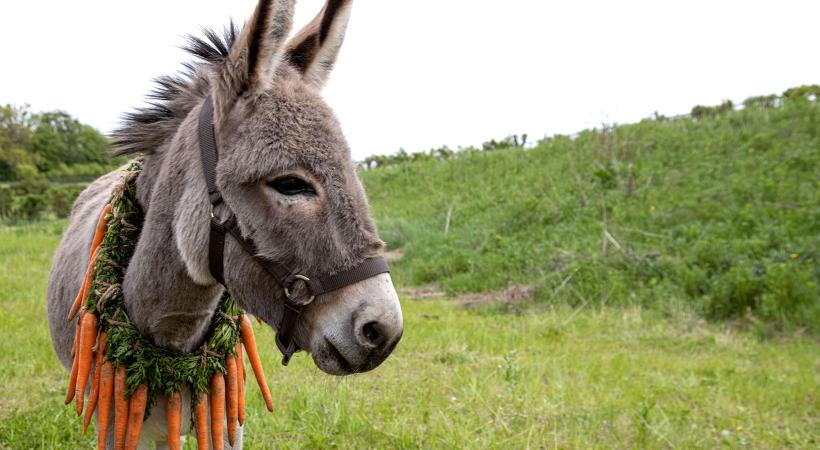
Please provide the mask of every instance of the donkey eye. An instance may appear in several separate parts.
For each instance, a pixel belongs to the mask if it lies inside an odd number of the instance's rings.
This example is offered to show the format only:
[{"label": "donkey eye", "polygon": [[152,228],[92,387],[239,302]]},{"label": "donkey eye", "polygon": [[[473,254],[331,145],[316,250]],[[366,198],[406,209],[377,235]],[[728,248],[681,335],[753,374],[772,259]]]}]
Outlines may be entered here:
[{"label": "donkey eye", "polygon": [[284,195],[292,196],[295,195],[315,195],[316,191],[310,183],[301,178],[294,176],[283,176],[285,177],[278,178],[268,183],[269,186]]}]

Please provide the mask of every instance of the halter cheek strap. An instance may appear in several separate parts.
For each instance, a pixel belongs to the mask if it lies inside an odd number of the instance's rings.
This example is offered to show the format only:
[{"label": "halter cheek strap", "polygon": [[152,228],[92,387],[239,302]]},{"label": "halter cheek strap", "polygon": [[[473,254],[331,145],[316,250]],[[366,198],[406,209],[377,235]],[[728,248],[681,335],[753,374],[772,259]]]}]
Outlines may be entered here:
[{"label": "halter cheek strap", "polygon": [[[331,274],[310,277],[297,270],[258,255],[257,246],[251,239],[242,235],[235,215],[225,202],[216,184],[216,168],[218,161],[218,156],[213,119],[213,102],[210,95],[205,101],[201,109],[198,126],[201,161],[208,191],[210,206],[209,269],[212,275],[219,283],[228,288],[224,278],[224,252],[226,236],[231,235],[249,255],[266,271],[271,275],[284,290],[285,306],[283,317],[277,327],[276,344],[283,355],[282,364],[287,365],[293,354],[299,350],[292,337],[295,325],[305,306],[311,303],[315,297],[344,287],[389,271],[386,261],[381,257],[370,258],[349,269]],[[223,203],[228,215],[223,221],[214,214],[215,208]],[[296,289],[299,283],[304,285],[304,289]]]}]

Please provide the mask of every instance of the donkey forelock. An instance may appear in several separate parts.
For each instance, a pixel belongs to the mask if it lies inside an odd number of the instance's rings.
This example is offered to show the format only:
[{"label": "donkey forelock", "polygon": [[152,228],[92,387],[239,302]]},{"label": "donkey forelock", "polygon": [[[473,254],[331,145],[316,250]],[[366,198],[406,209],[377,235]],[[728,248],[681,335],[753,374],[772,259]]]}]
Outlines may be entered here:
[{"label": "donkey forelock", "polygon": [[209,74],[213,67],[221,64],[225,61],[239,34],[239,29],[232,21],[224,29],[221,35],[213,30],[205,27],[202,31],[203,37],[188,35],[183,50],[194,56],[194,60],[183,64],[184,70],[174,75],[165,75],[157,78],[154,90],[148,94],[148,106],[140,108],[124,115],[122,125],[112,133],[112,142],[115,156],[143,153],[150,154],[155,152],[175,134],[184,120],[206,95],[210,85]]},{"label": "donkey forelock", "polygon": [[[225,64],[249,66],[242,77],[234,70],[222,71],[222,83],[230,85],[224,88],[235,91],[243,91],[253,83],[266,84],[273,75],[274,66],[282,64],[290,65],[300,72],[305,83],[317,88],[322,87],[332,69],[345,35],[352,0],[329,0],[317,16],[284,46],[283,42],[290,30],[293,11],[293,0],[261,0],[249,22],[240,28],[231,21],[220,34],[213,29],[202,28],[202,36],[188,35],[183,49],[195,58],[183,64],[183,69],[178,74],[161,76],[155,79],[156,87],[147,95],[147,105],[124,115],[121,125],[111,134],[115,156],[154,153],[172,138],[186,117],[208,94],[214,77]],[[282,51],[268,49],[272,45],[278,45]]]}]

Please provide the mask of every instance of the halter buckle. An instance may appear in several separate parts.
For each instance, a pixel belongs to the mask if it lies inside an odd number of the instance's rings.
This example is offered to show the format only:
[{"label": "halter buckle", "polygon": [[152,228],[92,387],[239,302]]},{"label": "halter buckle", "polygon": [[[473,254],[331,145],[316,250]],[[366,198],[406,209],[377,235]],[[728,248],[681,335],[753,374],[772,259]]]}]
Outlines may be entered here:
[{"label": "halter buckle", "polygon": [[284,293],[287,299],[290,303],[295,304],[301,306],[305,306],[311,303],[315,299],[315,295],[310,295],[306,302],[297,302],[295,297],[291,296],[291,289],[297,281],[301,281],[305,283],[309,291],[309,286],[306,284],[311,280],[306,276],[298,274],[293,276],[294,279],[290,286],[291,287],[284,287]]}]

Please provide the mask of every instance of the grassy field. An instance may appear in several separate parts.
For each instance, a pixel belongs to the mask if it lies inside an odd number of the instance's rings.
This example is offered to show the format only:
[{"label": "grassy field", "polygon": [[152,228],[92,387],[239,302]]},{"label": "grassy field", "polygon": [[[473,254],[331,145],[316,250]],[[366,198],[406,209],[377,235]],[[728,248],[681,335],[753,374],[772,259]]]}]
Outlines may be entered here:
[{"label": "grassy field", "polygon": [[[258,390],[249,388],[248,448],[683,448],[690,447],[817,448],[820,429],[820,347],[815,337],[794,335],[772,339],[706,322],[686,309],[675,313],[642,307],[656,299],[639,299],[616,308],[590,304],[578,308],[543,301],[525,309],[465,309],[456,302],[439,299],[414,300],[404,297],[406,335],[392,357],[373,373],[338,379],[321,374],[304,355],[286,369],[278,365],[270,331],[257,327],[265,364],[277,407],[275,414],[266,414]],[[0,229],[0,429],[0,448],[91,448],[93,439],[79,435],[80,420],[62,403],[67,375],[52,353],[44,311],[44,294],[50,262],[63,222]]]},{"label": "grassy field", "polygon": [[[402,293],[406,334],[393,356],[373,373],[340,379],[323,375],[302,355],[287,370],[279,366],[271,330],[257,330],[278,411],[266,415],[258,391],[249,390],[248,448],[818,448],[820,437],[820,104],[816,98],[768,98],[736,111],[729,105],[702,109],[693,117],[662,118],[545,139],[533,148],[460,152],[447,159],[406,162],[361,172],[382,235],[394,256],[393,275]],[[67,375],[52,353],[44,311],[44,295],[50,260],[65,222],[44,222],[0,229],[0,448],[90,448],[93,438],[79,436],[80,422],[62,401]]]},{"label": "grassy field", "polygon": [[[500,289],[516,283],[531,286],[537,303],[630,305],[636,303],[659,310],[688,308],[712,321],[750,317],[760,322],[757,330],[765,335],[780,329],[820,329],[820,182],[820,101],[784,101],[778,106],[753,106],[702,117],[652,118],[637,123],[584,131],[573,137],[559,136],[543,140],[535,148],[460,152],[453,159],[412,162],[363,172],[363,178],[384,240],[405,255],[395,266],[401,285],[434,283],[450,294]],[[570,276],[569,289],[557,289]]]}]

